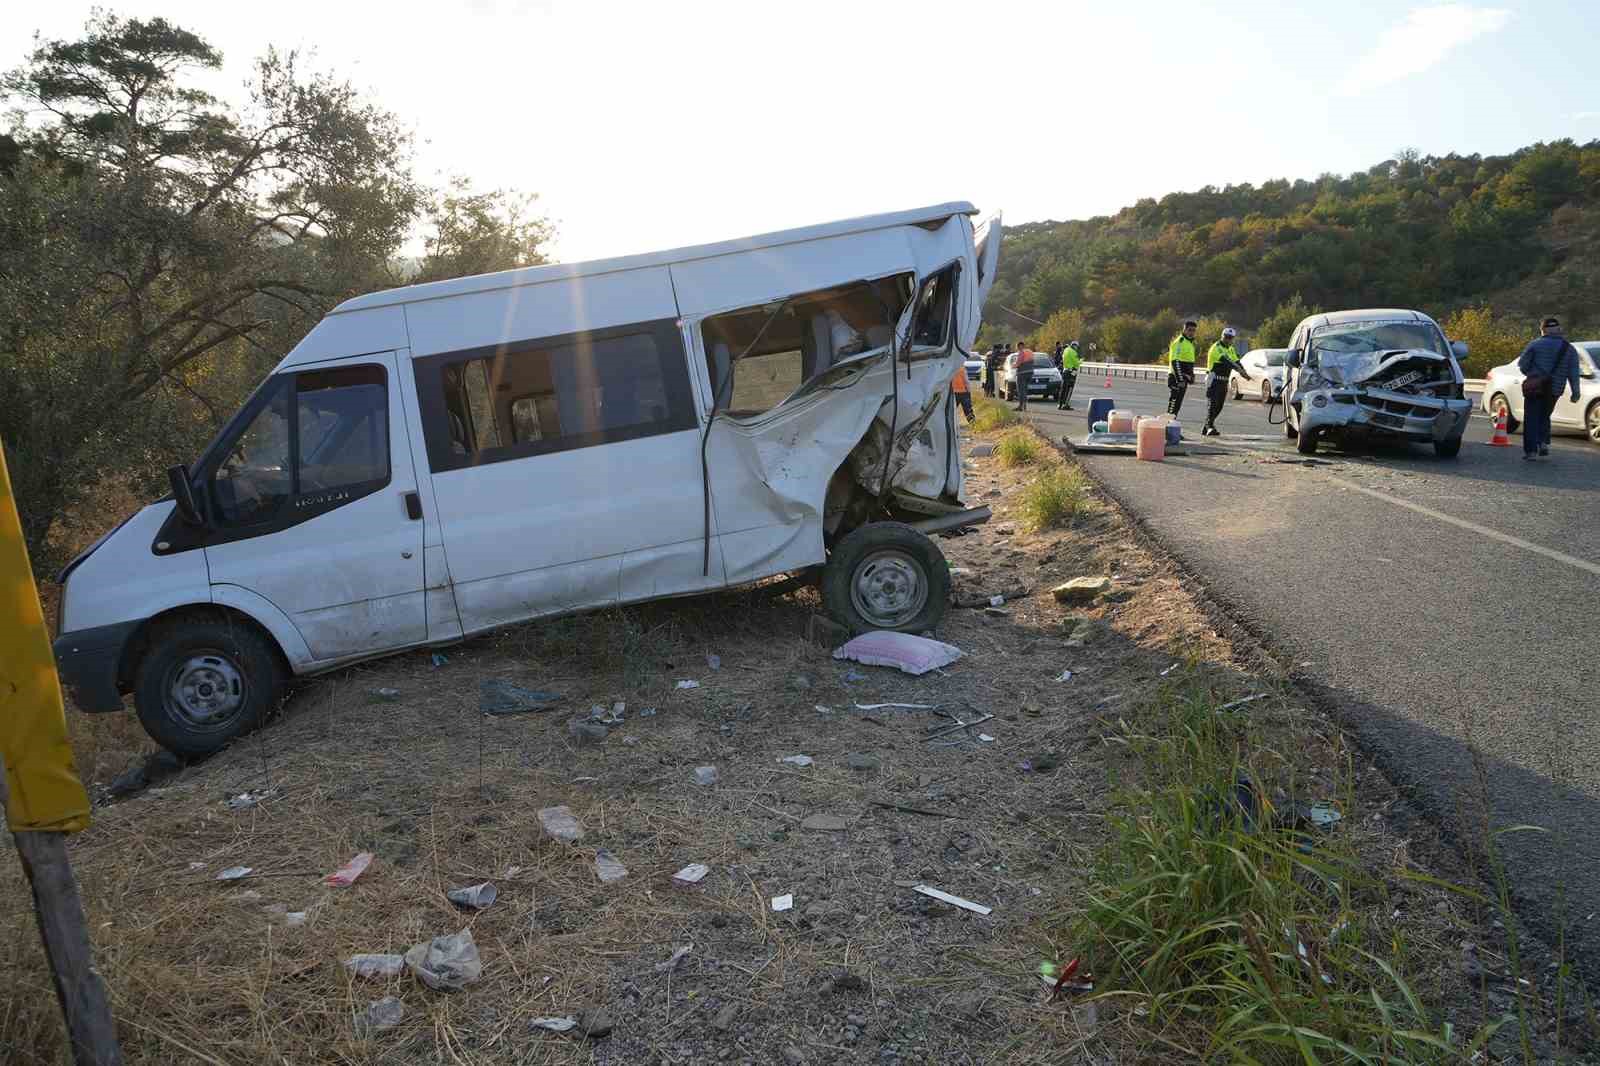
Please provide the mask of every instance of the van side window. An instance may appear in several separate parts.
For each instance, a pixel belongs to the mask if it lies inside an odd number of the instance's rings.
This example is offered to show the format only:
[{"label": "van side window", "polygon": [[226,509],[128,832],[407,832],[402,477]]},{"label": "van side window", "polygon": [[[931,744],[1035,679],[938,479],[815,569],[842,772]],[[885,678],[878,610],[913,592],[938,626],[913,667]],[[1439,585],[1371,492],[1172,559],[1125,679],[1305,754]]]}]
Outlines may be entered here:
[{"label": "van side window", "polygon": [[431,467],[438,471],[692,428],[697,422],[681,337],[675,322],[667,321],[573,335],[517,342],[490,349],[425,357],[414,361]]},{"label": "van side window", "polygon": [[754,305],[708,317],[700,323],[708,373],[715,394],[717,411],[736,418],[757,416],[779,405],[804,383],[842,361],[891,343],[894,326],[911,298],[912,274],[905,273],[869,282],[858,282],[790,297],[780,305]]},{"label": "van side window", "polygon": [[210,497],[219,525],[248,526],[309,515],[369,493],[387,483],[390,479],[388,409],[385,372],[380,366],[368,365],[284,376],[268,385],[263,405],[231,445],[210,478]]},{"label": "van side window", "polygon": [[912,323],[912,343],[915,348],[944,348],[949,337],[958,268],[952,265],[925,280],[917,296],[917,304]]}]

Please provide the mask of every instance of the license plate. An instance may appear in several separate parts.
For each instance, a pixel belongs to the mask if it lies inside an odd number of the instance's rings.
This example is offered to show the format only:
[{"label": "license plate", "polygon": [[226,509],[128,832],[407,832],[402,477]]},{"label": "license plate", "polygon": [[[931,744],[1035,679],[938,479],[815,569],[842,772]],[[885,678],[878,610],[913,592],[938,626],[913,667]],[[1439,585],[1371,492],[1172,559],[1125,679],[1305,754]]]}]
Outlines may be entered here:
[{"label": "license plate", "polygon": [[1423,374],[1418,371],[1413,371],[1402,375],[1383,384],[1383,387],[1393,390],[1403,388],[1423,379]]}]

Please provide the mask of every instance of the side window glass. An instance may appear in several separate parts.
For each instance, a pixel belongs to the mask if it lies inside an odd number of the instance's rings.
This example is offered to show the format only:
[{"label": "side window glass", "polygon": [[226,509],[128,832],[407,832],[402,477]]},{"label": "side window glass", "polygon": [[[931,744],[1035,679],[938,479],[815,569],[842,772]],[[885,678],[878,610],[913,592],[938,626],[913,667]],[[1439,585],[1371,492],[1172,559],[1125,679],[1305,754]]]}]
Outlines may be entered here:
[{"label": "side window glass", "polygon": [[282,510],[293,491],[290,422],[292,393],[286,380],[276,387],[269,401],[250,422],[220,462],[211,480],[210,495],[219,523],[230,526],[249,525],[271,520]]},{"label": "side window glass", "polygon": [[918,294],[917,305],[912,324],[912,343],[915,348],[944,348],[949,336],[957,271],[953,266],[927,279]]},{"label": "side window glass", "polygon": [[383,369],[370,365],[299,374],[296,380],[297,460],[296,494],[300,496],[335,490],[368,489],[389,481],[388,405]]}]

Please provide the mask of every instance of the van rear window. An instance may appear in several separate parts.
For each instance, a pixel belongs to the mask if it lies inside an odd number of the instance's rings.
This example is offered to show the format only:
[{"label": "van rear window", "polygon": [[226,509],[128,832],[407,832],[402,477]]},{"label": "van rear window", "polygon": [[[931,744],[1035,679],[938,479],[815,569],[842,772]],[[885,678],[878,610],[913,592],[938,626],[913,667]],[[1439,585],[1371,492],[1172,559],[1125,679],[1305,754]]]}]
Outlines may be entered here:
[{"label": "van rear window", "polygon": [[674,322],[661,322],[599,332],[520,342],[499,347],[416,360],[431,466],[437,471],[691,428],[696,422],[681,339]]}]

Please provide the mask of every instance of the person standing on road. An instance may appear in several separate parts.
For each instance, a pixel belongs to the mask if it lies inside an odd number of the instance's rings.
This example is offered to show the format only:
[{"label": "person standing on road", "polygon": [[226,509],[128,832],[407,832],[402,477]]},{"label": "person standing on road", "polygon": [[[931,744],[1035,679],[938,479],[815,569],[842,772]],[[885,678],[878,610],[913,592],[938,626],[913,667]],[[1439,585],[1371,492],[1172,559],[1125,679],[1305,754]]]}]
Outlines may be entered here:
[{"label": "person standing on road", "polygon": [[1203,436],[1219,436],[1220,432],[1215,425],[1215,420],[1224,408],[1232,372],[1238,373],[1248,381],[1251,377],[1244,368],[1234,345],[1236,330],[1230,326],[1222,330],[1221,339],[1212,345],[1208,354],[1208,383],[1206,389],[1208,404],[1208,415],[1201,432]]},{"label": "person standing on road", "polygon": [[1179,414],[1188,387],[1195,382],[1194,367],[1197,351],[1195,341],[1197,322],[1193,320],[1186,320],[1180,333],[1169,344],[1169,400],[1168,413],[1175,417]]},{"label": "person standing on road", "polygon": [[1018,342],[1015,358],[1015,386],[1017,404],[1016,409],[1024,412],[1027,408],[1028,395],[1033,373],[1033,354],[1027,347],[1025,342]]},{"label": "person standing on road", "polygon": [[962,409],[967,423],[971,424],[974,419],[973,403],[969,389],[966,369],[963,364],[957,368],[952,378],[951,387],[953,396]]},{"label": "person standing on road", "polygon": [[1069,342],[1061,352],[1058,362],[1062,377],[1062,384],[1058,399],[1058,410],[1072,410],[1070,398],[1081,362],[1077,339]]},{"label": "person standing on road", "polygon": [[1542,319],[1539,337],[1529,343],[1519,357],[1517,366],[1523,375],[1524,411],[1523,442],[1525,462],[1540,457],[1548,457],[1551,440],[1551,417],[1563,385],[1568,386],[1575,404],[1580,396],[1580,378],[1576,349],[1564,338],[1561,324],[1555,316]]}]

